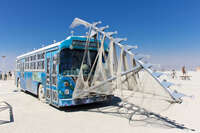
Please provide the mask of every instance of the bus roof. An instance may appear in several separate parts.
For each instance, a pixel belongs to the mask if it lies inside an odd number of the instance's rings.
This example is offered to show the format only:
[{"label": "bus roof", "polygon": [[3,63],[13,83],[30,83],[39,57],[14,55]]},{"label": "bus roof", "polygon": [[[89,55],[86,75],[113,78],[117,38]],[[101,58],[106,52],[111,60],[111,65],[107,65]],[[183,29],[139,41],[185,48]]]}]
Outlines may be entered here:
[{"label": "bus roof", "polygon": [[[57,42],[53,44],[51,44],[42,48],[32,51],[22,55],[18,56],[17,59],[20,59],[27,56],[37,53],[50,49],[56,47],[58,47],[63,41],[71,39],[72,36],[67,37],[65,40],[64,40]],[[83,36],[79,36],[77,37],[86,38]]]},{"label": "bus roof", "polygon": [[58,42],[47,46],[33,51],[27,53],[19,56],[16,58],[19,59],[25,57],[29,55],[30,55],[44,51],[48,49],[53,48],[59,46],[59,44],[63,41],[59,42]]},{"label": "bus roof", "polygon": [[19,56],[18,55],[17,60],[25,57],[31,55],[42,52],[48,50],[52,49],[53,48],[59,47],[62,43],[69,40],[73,38],[76,39],[74,38],[78,39],[76,38],[85,39],[88,37],[84,36],[70,36],[68,37],[64,40],[58,42],[44,47],[33,51],[27,53]]}]

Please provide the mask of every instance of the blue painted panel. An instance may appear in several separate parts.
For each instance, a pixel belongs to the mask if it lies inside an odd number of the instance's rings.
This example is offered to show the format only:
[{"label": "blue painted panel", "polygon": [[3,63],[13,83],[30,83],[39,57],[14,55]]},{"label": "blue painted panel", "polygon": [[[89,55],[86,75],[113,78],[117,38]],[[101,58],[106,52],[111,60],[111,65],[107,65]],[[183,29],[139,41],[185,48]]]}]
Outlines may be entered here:
[{"label": "blue painted panel", "polygon": [[[75,86],[75,84],[72,78],[70,77],[60,77],[58,81],[58,92],[59,96],[58,94],[59,99],[71,99],[72,97]],[[69,90],[69,94],[67,95],[66,96],[65,92],[67,88]],[[69,83],[69,86],[65,86],[64,83],[67,82]]]},{"label": "blue painted panel", "polygon": [[25,82],[26,86],[25,90],[31,90],[32,86],[32,72],[26,72],[24,73],[25,77]]}]

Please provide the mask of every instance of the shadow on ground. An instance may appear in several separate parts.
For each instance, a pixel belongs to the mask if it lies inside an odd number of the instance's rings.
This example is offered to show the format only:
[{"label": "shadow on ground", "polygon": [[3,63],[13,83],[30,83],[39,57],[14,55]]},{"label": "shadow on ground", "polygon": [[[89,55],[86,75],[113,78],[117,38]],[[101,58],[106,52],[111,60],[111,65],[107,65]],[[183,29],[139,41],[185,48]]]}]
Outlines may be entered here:
[{"label": "shadow on ground", "polygon": [[122,102],[120,98],[116,97],[114,97],[112,101],[113,102],[107,102],[97,103],[85,105],[75,106],[65,108],[61,108],[58,110],[68,112],[74,112],[83,111],[99,113],[116,116],[118,117],[125,118],[129,121],[130,126],[136,127],[137,126],[150,126],[160,128],[165,128],[167,129],[174,128],[182,130],[196,131],[197,130],[193,129],[187,127],[183,124],[178,123],[174,120],[172,120],[167,117],[162,116],[159,114],[154,113],[146,110],[145,109],[131,103],[126,102]]},{"label": "shadow on ground", "polygon": [[9,123],[14,122],[13,111],[12,106],[6,102],[5,101],[1,101],[0,104],[0,114],[3,110],[4,111],[8,110],[9,112],[8,116],[9,114],[9,119],[11,120],[1,120],[1,117],[0,120],[0,125]]},{"label": "shadow on ground", "polygon": [[[119,97],[115,97],[110,101],[98,103],[87,104],[83,105],[66,107],[60,108],[58,110],[66,112],[78,112],[83,111],[99,113],[110,115],[127,119],[129,121],[129,125],[134,127],[141,126],[145,127],[146,126],[150,126],[159,128],[163,128],[170,129],[174,128],[182,130],[197,131],[194,129],[186,127],[184,124],[177,123],[176,121],[169,118],[153,112],[147,111],[147,110],[136,105],[132,103],[122,101]],[[14,121],[12,113],[12,108],[10,105],[10,121],[4,121],[0,120],[0,125],[3,124],[7,123],[12,122]],[[38,97],[30,93],[27,92],[25,92],[35,97]],[[0,107],[0,111],[1,113],[1,109]]]}]

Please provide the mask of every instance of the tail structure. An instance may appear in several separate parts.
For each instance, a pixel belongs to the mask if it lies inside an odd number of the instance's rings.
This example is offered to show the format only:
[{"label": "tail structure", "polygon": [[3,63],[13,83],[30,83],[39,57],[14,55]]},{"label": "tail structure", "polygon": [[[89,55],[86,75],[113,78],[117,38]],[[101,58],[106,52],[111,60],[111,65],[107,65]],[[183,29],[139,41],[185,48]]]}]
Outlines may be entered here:
[{"label": "tail structure", "polygon": [[[143,99],[142,101],[146,98],[167,101],[171,103],[181,103],[184,95],[170,88],[174,84],[162,79],[163,73],[154,71],[152,69],[153,64],[146,63],[142,60],[146,57],[144,56],[134,54],[133,49],[137,49],[137,46],[127,45],[123,45],[122,42],[128,40],[125,38],[117,38],[111,37],[118,32],[104,32],[110,26],[106,26],[98,28],[97,25],[102,23],[101,22],[89,23],[85,21],[78,18],[75,18],[71,26],[73,28],[80,25],[84,25],[85,27],[89,28],[89,33],[87,39],[88,42],[94,36],[101,41],[98,45],[98,53],[90,71],[89,77],[85,80],[82,72],[79,73],[79,76],[76,85],[74,93],[73,98],[80,98],[90,94],[96,94],[100,95],[115,94],[115,93],[124,99],[132,97],[134,102],[138,100],[139,97]],[[86,45],[85,52],[83,59],[83,62],[89,57],[89,50],[87,50],[88,45]],[[109,42],[109,48],[107,49],[104,48],[104,44]],[[85,65],[82,62],[81,71]],[[128,95],[131,93],[133,95]]]}]

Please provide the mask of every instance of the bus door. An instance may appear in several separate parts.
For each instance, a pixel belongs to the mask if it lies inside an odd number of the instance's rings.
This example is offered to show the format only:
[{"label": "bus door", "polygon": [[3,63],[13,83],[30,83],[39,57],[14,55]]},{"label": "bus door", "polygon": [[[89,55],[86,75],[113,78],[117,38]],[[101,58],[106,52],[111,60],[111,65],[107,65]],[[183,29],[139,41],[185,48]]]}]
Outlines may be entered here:
[{"label": "bus door", "polygon": [[46,53],[46,98],[49,103],[49,104],[58,105],[58,99],[57,82],[57,53],[56,51],[53,51]]},{"label": "bus door", "polygon": [[25,63],[24,59],[20,61],[20,85],[22,89],[26,89],[25,81],[25,77],[24,72]]}]

